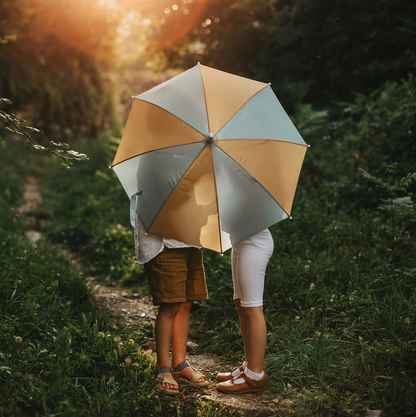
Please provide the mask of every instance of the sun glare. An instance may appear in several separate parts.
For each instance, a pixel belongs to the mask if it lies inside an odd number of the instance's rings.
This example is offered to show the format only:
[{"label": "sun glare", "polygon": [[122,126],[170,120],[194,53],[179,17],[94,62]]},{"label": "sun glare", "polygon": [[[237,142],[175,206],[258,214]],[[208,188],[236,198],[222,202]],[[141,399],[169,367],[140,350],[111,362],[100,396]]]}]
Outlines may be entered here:
[{"label": "sun glare", "polygon": [[211,20],[201,18],[208,0],[165,0],[139,1],[132,3],[122,0],[53,0],[28,0],[35,14],[39,18],[46,33],[51,33],[71,47],[84,53],[106,59],[112,59],[114,51],[129,53],[130,46],[126,44],[136,45],[134,55],[148,51],[160,51],[170,47],[185,37],[200,20],[204,28],[212,24]]}]

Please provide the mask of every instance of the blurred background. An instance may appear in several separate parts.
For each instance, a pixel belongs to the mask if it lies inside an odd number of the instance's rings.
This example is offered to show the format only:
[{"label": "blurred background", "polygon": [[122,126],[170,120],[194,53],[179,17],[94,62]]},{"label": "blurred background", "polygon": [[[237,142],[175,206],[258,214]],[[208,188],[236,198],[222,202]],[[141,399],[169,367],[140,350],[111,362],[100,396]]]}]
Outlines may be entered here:
[{"label": "blurred background", "polygon": [[309,103],[317,107],[326,106],[334,101],[351,101],[355,92],[368,93],[390,80],[399,82],[415,71],[416,59],[415,39],[416,33],[415,4],[410,0],[154,0],[17,0],[12,2],[3,0],[0,4],[0,94],[13,102],[13,111],[50,134],[63,135],[69,137],[94,135],[100,132],[120,129],[125,122],[132,97],[180,71],[190,68],[198,63],[270,83],[288,113],[292,113],[299,103]]}]

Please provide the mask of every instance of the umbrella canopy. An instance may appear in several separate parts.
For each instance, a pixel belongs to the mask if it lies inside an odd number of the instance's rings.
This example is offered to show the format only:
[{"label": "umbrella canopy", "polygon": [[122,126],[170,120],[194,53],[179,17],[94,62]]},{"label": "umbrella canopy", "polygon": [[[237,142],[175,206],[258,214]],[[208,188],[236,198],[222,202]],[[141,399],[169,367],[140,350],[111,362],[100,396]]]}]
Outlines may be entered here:
[{"label": "umbrella canopy", "polygon": [[222,252],[269,226],[290,216],[294,195],[307,146],[274,94],[269,84],[234,75],[199,64],[185,72],[135,97],[112,167],[129,197],[136,205],[136,211],[144,227],[148,232]]}]

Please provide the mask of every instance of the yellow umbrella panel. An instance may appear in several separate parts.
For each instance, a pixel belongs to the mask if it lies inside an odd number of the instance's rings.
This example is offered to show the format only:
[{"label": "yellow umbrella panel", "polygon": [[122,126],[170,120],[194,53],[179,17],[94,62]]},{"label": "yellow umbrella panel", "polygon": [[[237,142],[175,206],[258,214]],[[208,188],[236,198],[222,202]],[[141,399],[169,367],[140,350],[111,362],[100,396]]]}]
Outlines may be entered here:
[{"label": "yellow umbrella panel", "polygon": [[300,171],[307,146],[283,109],[269,85],[199,65],[135,98],[119,147],[112,166],[129,197],[137,198],[136,212],[148,232],[194,244],[222,252],[269,226],[289,216]]}]

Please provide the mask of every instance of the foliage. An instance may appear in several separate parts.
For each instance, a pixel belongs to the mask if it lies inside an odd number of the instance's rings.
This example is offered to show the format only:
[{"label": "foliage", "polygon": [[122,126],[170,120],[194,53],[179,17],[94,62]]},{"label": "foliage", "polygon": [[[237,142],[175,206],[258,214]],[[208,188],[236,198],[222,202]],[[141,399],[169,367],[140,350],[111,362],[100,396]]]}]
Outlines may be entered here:
[{"label": "foliage", "polygon": [[[71,169],[73,166],[73,161],[83,161],[88,160],[87,155],[78,153],[77,151],[71,150],[68,144],[59,142],[51,141],[50,143],[51,147],[46,147],[39,144],[37,140],[33,138],[31,134],[27,133],[26,130],[30,132],[43,133],[38,129],[27,125],[27,122],[13,114],[9,114],[2,110],[0,110],[0,117],[6,125],[6,130],[15,134],[25,137],[27,141],[30,145],[32,150],[35,150],[49,153],[61,159],[64,167]],[[11,104],[10,100],[4,98],[0,98],[0,103]]]},{"label": "foliage", "polygon": [[10,98],[13,102],[13,112],[21,114],[49,134],[54,133],[73,135],[75,133],[96,132],[110,126],[114,109],[113,98],[114,93],[110,76],[116,29],[118,22],[116,13],[109,13],[100,1],[83,2],[62,0],[52,2],[41,0],[19,0],[12,2],[2,2],[0,6],[0,39],[4,40],[0,44],[0,95]]},{"label": "foliage", "polygon": [[[388,80],[397,82],[414,72],[416,57],[413,46],[416,29],[416,5],[408,0],[376,0],[368,3],[358,0],[286,0],[282,1],[254,0],[195,0],[192,5],[196,11],[198,4],[202,10],[198,17],[189,6],[189,13],[184,15],[183,11],[188,5],[181,5],[176,11],[168,9],[168,15],[164,18],[160,37],[166,32],[172,38],[181,33],[180,29],[191,23],[191,29],[172,45],[165,47],[163,51],[170,66],[189,68],[199,61],[209,66],[271,83],[286,109],[293,113],[295,103],[302,101],[314,104],[327,104],[335,100],[352,100],[354,90],[366,94],[382,85]],[[155,27],[160,26],[160,16],[154,20]]]},{"label": "foliage", "polygon": [[90,161],[67,175],[58,173],[60,167],[56,164],[49,164],[43,173],[42,186],[44,195],[42,205],[39,209],[44,218],[43,231],[55,242],[60,242],[65,244],[72,250],[80,253],[84,267],[87,273],[98,275],[110,285],[117,280],[128,281],[140,277],[143,272],[143,268],[135,263],[134,242],[133,231],[130,225],[128,214],[128,208],[129,202],[114,173],[108,168],[118,143],[115,139],[101,138],[92,143],[80,144],[79,147],[88,153],[92,152],[92,156]]}]

